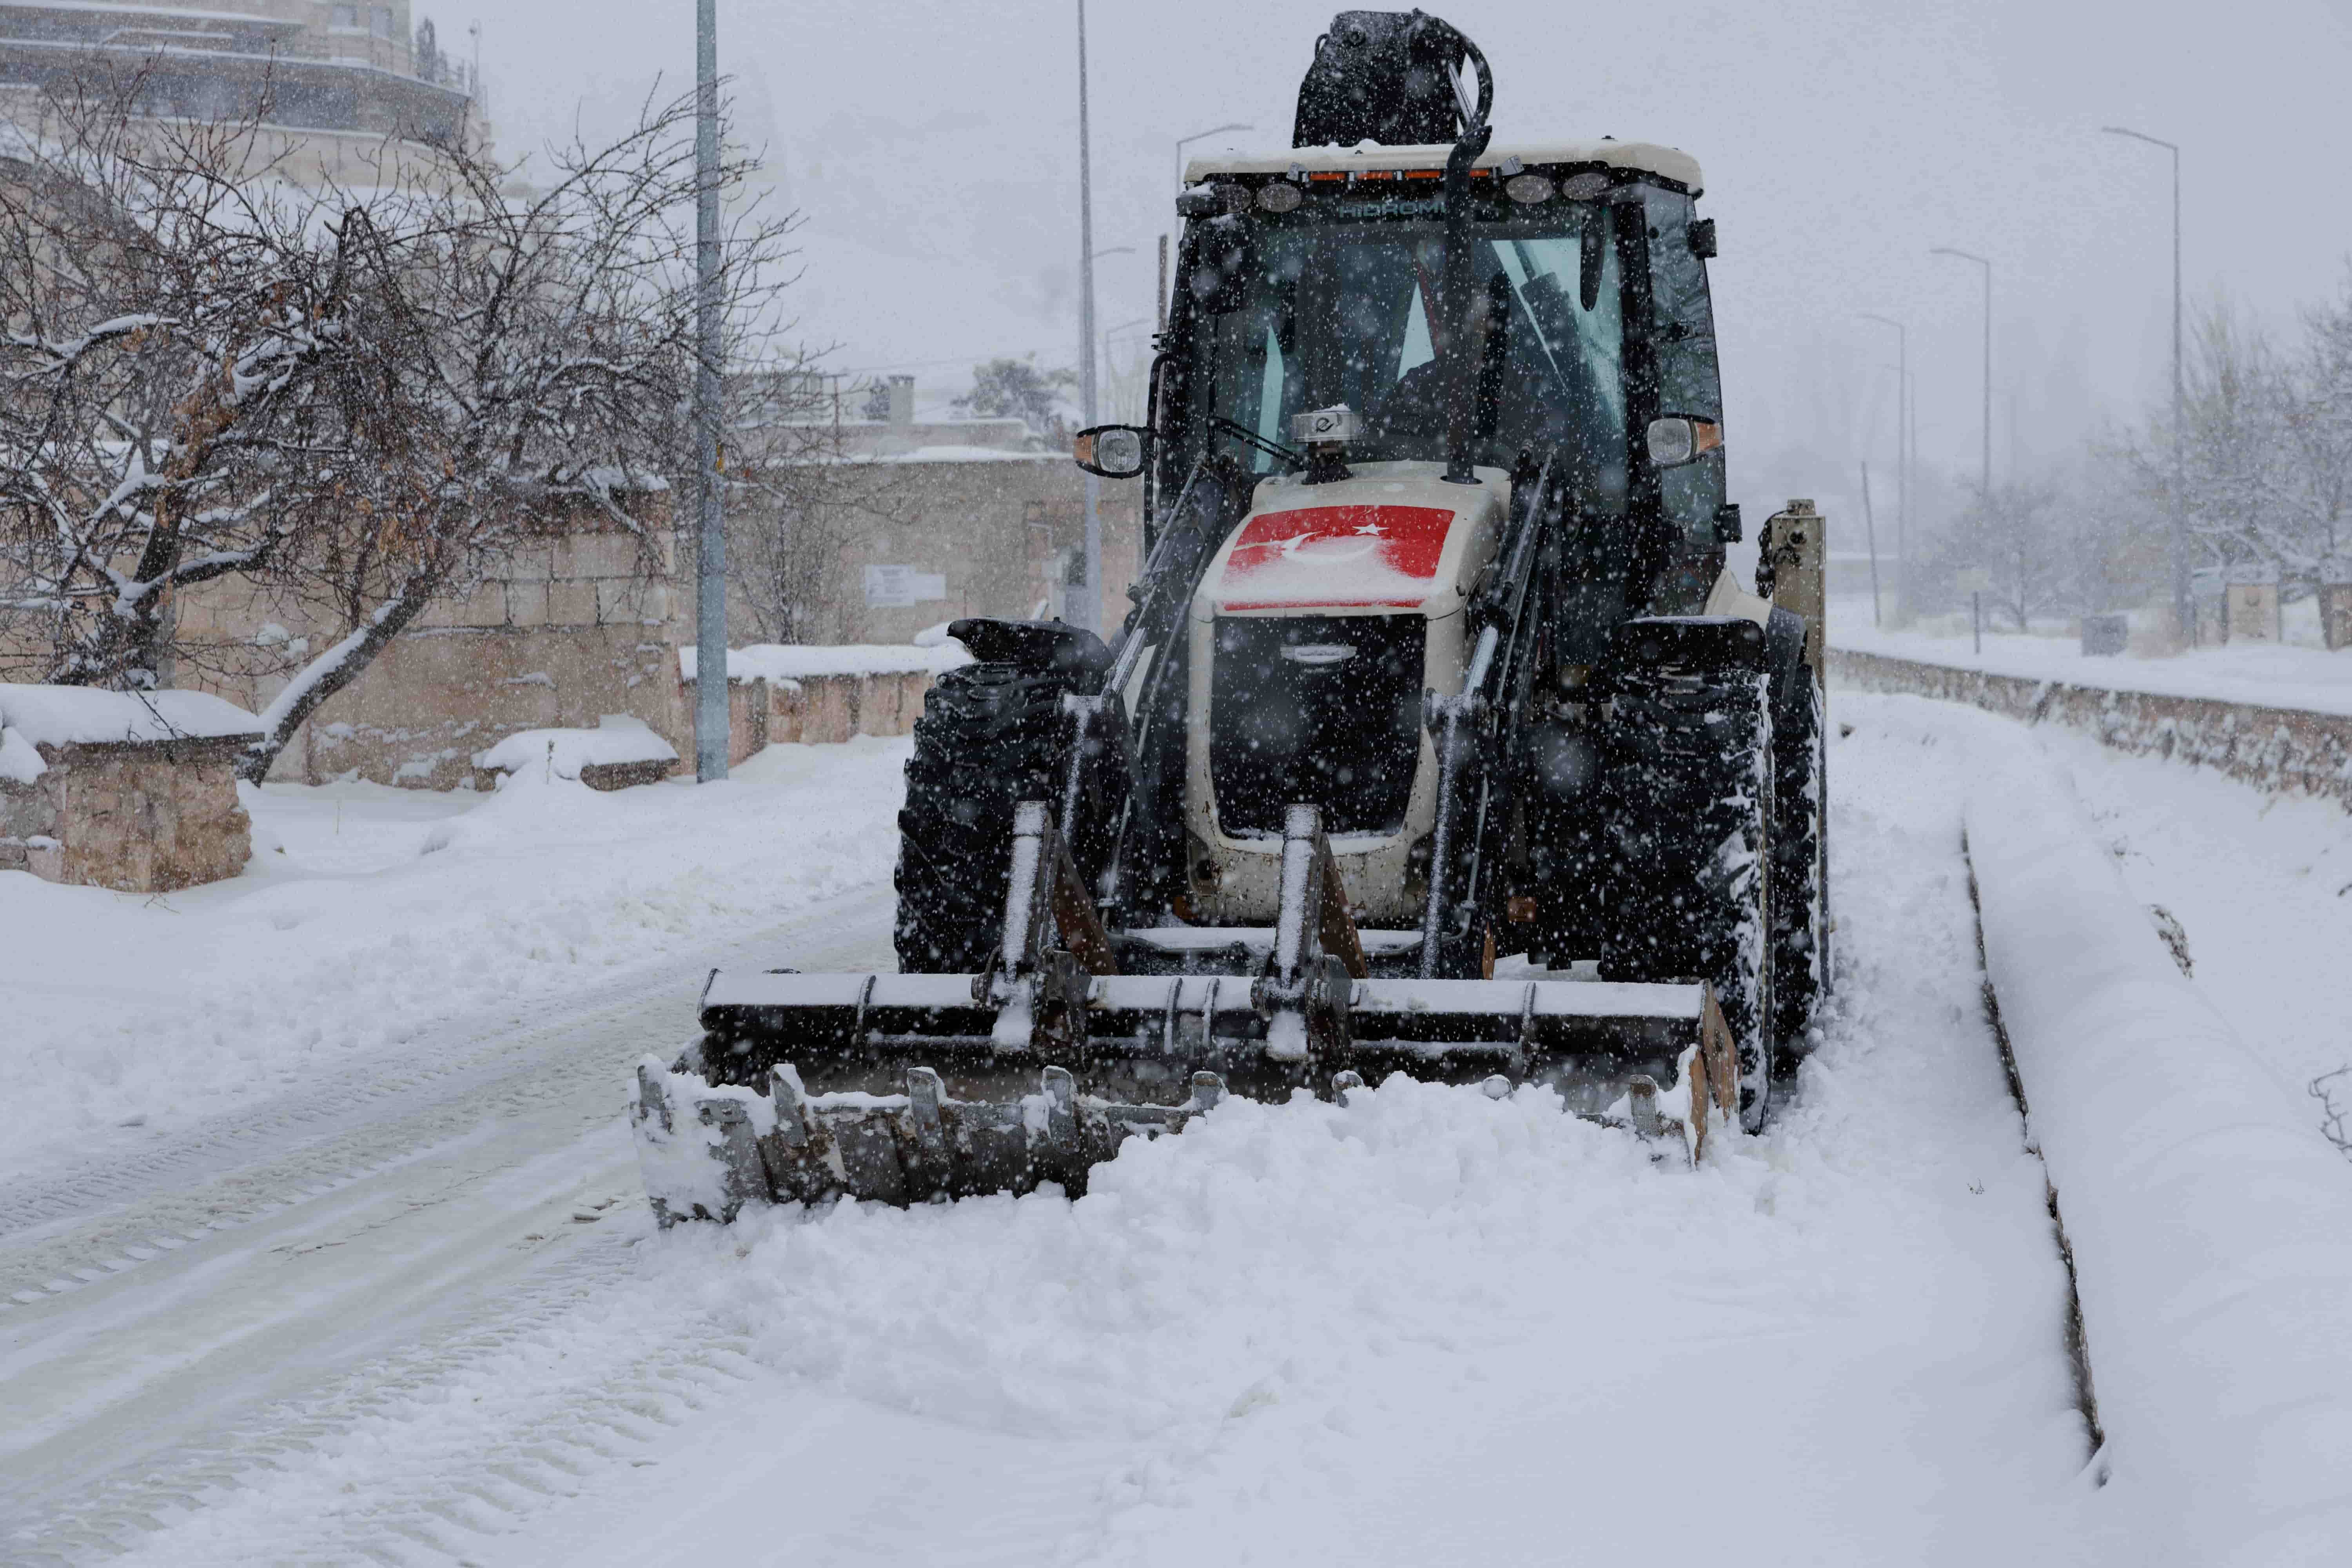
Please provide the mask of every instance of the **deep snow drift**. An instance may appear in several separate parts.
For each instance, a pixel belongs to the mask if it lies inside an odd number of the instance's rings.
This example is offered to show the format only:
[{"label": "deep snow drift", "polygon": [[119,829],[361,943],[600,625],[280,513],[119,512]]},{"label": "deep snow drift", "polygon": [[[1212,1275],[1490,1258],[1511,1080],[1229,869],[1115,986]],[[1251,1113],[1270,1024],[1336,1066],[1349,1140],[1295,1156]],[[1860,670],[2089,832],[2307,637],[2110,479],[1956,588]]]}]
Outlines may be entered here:
[{"label": "deep snow drift", "polygon": [[1216,1562],[2073,1563],[2128,1560],[2095,1518],[2085,1436],[2061,1339],[2066,1289],[2042,1195],[1982,1012],[1953,759],[1907,726],[1878,723],[1885,700],[1838,698],[1832,710],[1858,726],[1832,752],[1843,991],[1794,1102],[1773,1128],[1691,1173],[1652,1164],[1631,1138],[1567,1118],[1540,1092],[1509,1099],[1394,1081],[1349,1106],[1227,1104],[1178,1140],[1129,1144],[1076,1204],[1048,1194],[898,1211],[849,1204],[656,1236],[642,1211],[629,1278],[516,1339],[441,1369],[301,1442],[142,1547],[132,1561],[184,1564],[339,1552],[508,1563]]}]

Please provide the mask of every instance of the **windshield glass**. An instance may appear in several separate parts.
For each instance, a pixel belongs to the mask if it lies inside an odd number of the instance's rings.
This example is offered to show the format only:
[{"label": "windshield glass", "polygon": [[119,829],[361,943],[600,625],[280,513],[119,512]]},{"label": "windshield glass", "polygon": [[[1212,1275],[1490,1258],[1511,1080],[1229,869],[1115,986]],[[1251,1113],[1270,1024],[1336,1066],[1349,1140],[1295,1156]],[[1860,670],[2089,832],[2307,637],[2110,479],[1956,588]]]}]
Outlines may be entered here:
[{"label": "windshield glass", "polygon": [[[1222,415],[1272,442],[1288,444],[1291,415],[1343,403],[1364,416],[1366,437],[1349,450],[1352,458],[1444,461],[1448,433],[1445,354],[1451,325],[1436,306],[1443,268],[1443,230],[1438,221],[1390,218],[1334,222],[1315,214],[1286,220],[1257,219],[1202,238],[1207,266],[1195,273],[1196,351],[1206,358],[1208,397],[1192,402],[1194,420]],[[1618,262],[1608,206],[1560,204],[1538,217],[1474,225],[1472,299],[1484,306],[1465,311],[1475,412],[1474,462],[1505,468],[1525,447],[1565,458],[1587,510],[1623,511],[1626,493],[1626,434]],[[1590,310],[1580,300],[1589,226],[1599,289]],[[1278,465],[1270,453],[1234,453],[1261,472]]]}]

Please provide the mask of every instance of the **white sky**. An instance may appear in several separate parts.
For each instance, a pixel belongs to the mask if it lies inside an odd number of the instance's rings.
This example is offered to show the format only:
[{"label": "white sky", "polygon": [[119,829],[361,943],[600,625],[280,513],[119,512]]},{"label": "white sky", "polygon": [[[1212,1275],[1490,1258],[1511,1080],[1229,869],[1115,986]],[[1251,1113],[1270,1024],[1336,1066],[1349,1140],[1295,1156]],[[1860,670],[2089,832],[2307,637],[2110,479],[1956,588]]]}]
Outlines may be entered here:
[{"label": "white sky", "polygon": [[[2352,0],[2122,4],[2000,0],[1937,6],[1827,0],[1685,0],[1673,6],[1563,6],[1555,0],[1456,0],[1433,6],[1481,43],[1496,73],[1498,141],[1606,133],[1684,146],[1703,161],[1723,252],[1713,268],[1737,489],[1893,458],[1893,333],[1854,319],[1864,309],[1910,319],[1924,458],[1972,473],[1979,448],[1980,286],[1976,268],[1927,254],[1937,244],[1980,251],[1995,261],[1995,458],[2008,462],[2011,396],[2025,460],[2061,452],[2103,419],[2126,416],[2168,386],[2168,163],[2160,151],[2098,133],[2116,122],[2184,143],[2186,275],[2192,302],[2222,288],[2275,323],[2338,286],[2352,243]],[[870,0],[835,5],[719,2],[721,70],[735,75],[748,136],[765,142],[782,196],[806,213],[801,310],[810,337],[837,342],[842,369],[911,369],[927,402],[961,388],[972,360],[1005,352],[1075,361],[1077,226],[1074,2]],[[1096,0],[1090,7],[1097,247],[1135,247],[1097,264],[1102,327],[1150,316],[1156,236],[1171,226],[1175,136],[1232,120],[1258,130],[1211,142],[1286,146],[1300,74],[1335,0]],[[591,129],[610,129],[655,82],[690,82],[693,5],[507,0],[484,18],[484,58],[502,151],[523,153],[583,115]]]}]

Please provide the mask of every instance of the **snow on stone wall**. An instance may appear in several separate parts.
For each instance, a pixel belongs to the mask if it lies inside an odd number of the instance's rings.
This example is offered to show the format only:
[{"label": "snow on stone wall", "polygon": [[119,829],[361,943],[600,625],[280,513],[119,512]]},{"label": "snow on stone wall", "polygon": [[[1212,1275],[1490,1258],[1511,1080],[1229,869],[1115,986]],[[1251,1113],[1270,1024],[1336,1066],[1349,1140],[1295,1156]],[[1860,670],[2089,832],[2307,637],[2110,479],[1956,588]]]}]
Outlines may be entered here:
[{"label": "snow on stone wall", "polygon": [[1919,694],[1960,702],[2032,722],[2055,722],[2091,733],[2111,749],[2174,759],[2212,768],[2263,789],[2328,796],[2352,807],[2352,716],[2213,699],[2111,689],[2094,685],[1965,668],[1832,647],[1827,658],[1832,678],[1861,689]]},{"label": "snow on stone wall", "polygon": [[[730,680],[761,679],[773,682],[821,677],[918,673],[935,674],[972,661],[961,645],[950,642],[927,646],[862,644],[840,645],[758,645],[729,649],[728,670]],[[691,645],[678,648],[681,679],[690,682],[697,679],[699,651]]]}]

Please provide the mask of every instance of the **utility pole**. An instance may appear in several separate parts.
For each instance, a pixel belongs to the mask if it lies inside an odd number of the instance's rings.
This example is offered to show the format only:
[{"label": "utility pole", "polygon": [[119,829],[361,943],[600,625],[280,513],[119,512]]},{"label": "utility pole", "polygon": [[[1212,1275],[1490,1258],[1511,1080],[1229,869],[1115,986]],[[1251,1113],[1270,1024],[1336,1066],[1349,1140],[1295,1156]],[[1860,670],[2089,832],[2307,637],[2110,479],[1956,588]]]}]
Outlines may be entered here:
[{"label": "utility pole", "polygon": [[719,153],[715,0],[698,0],[697,237],[697,310],[698,364],[694,393],[697,456],[698,551],[696,760],[698,783],[726,779],[730,759],[725,552],[719,486],[720,358]]},{"label": "utility pole", "polygon": [[1898,334],[1897,494],[1897,621],[1900,626],[1906,616],[1910,600],[1908,593],[1907,516],[1910,489],[1910,375],[1907,365],[1907,330],[1903,321],[1872,312],[1859,312],[1864,318],[1893,328]]},{"label": "utility pole", "polygon": [[[1086,0],[1076,0],[1082,264],[1080,335],[1081,425],[1087,427],[1097,422],[1097,391],[1094,347],[1095,308],[1091,212],[1089,122],[1086,29]],[[1100,480],[1091,472],[1084,474],[1084,599],[1074,623],[1092,632],[1100,630],[1101,561]]]},{"label": "utility pole", "polygon": [[2177,144],[2125,127],[2102,127],[2105,132],[2137,140],[2168,151],[2172,161],[2173,247],[2172,395],[2173,478],[2171,501],[2171,560],[2176,625],[2181,636],[2194,642],[2185,489],[2185,463],[2181,194],[2180,149]]},{"label": "utility pole", "polygon": [[1874,628],[1881,626],[1879,575],[1874,534],[1874,527],[1867,461],[1861,462],[1861,478],[1872,590]]}]

